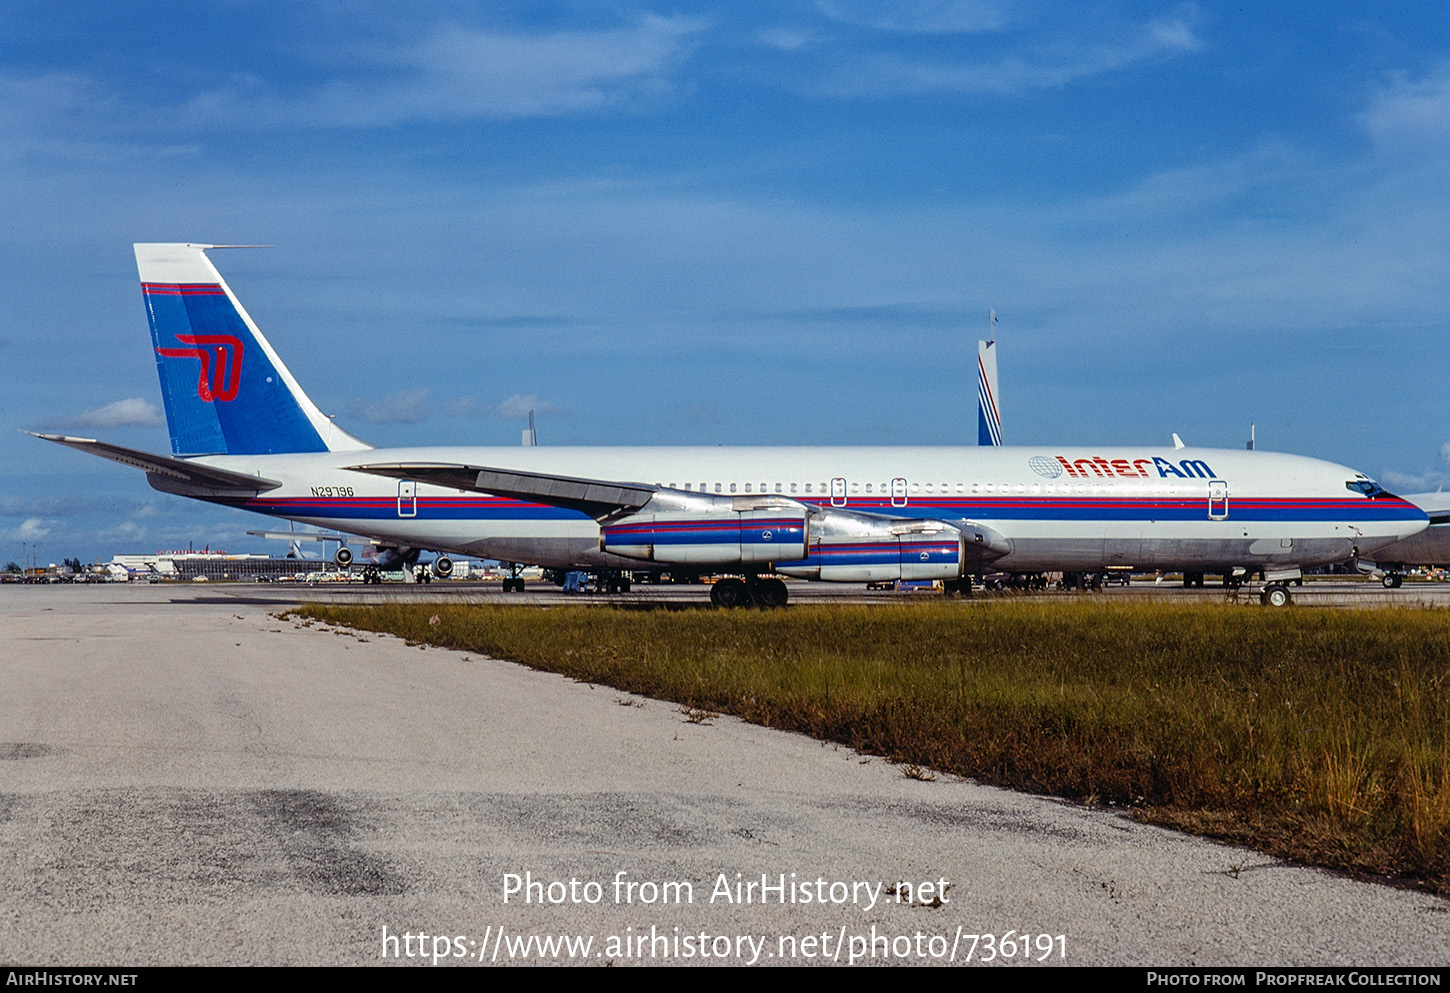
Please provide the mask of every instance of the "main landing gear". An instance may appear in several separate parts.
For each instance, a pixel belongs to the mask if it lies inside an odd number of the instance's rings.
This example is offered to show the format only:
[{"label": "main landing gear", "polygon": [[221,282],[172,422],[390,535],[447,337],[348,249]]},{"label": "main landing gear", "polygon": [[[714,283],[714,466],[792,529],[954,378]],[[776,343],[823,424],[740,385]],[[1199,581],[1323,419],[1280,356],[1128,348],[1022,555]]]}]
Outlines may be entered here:
[{"label": "main landing gear", "polygon": [[525,587],[524,581],[520,576],[523,567],[520,563],[507,563],[510,573],[508,577],[504,578],[501,590],[505,593],[525,593]]},{"label": "main landing gear", "polygon": [[1396,572],[1386,572],[1380,581],[1385,589],[1396,589],[1402,586],[1403,580],[1403,575]]},{"label": "main landing gear", "polygon": [[711,601],[715,606],[728,608],[748,606],[754,604],[767,608],[784,607],[788,601],[788,590],[785,583],[777,578],[762,578],[752,576],[745,578],[729,577],[717,580],[711,587]]},{"label": "main landing gear", "polygon": [[1274,582],[1265,587],[1259,596],[1263,605],[1275,607],[1284,607],[1293,603],[1288,586]]}]

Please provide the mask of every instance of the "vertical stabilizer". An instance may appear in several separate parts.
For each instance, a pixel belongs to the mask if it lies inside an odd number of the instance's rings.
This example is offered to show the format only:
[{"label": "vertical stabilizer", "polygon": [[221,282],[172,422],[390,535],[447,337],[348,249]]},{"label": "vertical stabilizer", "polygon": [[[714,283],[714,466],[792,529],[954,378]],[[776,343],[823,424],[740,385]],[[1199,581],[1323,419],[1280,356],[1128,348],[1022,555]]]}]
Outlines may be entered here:
[{"label": "vertical stabilizer", "polygon": [[998,390],[995,342],[978,340],[979,403],[979,446],[1002,446],[1000,411],[998,405]]},{"label": "vertical stabilizer", "polygon": [[253,454],[362,450],[369,446],[338,428],[308,398],[205,255],[208,244],[138,244],[134,246],[150,327],[174,455]]}]

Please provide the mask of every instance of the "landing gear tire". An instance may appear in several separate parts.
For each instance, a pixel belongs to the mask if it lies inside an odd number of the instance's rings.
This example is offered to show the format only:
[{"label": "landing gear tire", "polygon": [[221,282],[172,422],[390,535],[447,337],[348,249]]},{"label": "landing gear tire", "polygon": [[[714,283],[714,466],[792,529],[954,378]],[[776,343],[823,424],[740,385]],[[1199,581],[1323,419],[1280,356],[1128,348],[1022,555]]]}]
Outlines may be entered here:
[{"label": "landing gear tire", "polygon": [[1264,589],[1261,594],[1261,603],[1266,606],[1277,607],[1284,607],[1292,604],[1292,598],[1288,587],[1280,584],[1271,584]]},{"label": "landing gear tire", "polygon": [[1386,573],[1381,580],[1383,587],[1387,589],[1395,589],[1400,587],[1403,582],[1403,576],[1397,573]]},{"label": "landing gear tire", "polygon": [[751,586],[749,591],[755,603],[766,608],[775,608],[785,606],[788,600],[788,590],[783,580],[771,578],[759,581]]},{"label": "landing gear tire", "polygon": [[503,593],[524,593],[524,581],[521,579],[513,579],[507,578],[503,580]]},{"label": "landing gear tire", "polygon": [[972,577],[968,576],[959,579],[947,581],[944,585],[944,591],[949,595],[956,595],[964,597],[971,597],[973,582]]},{"label": "landing gear tire", "polygon": [[750,601],[750,596],[748,588],[743,580],[735,578],[727,578],[717,581],[711,588],[711,602],[718,607],[732,608],[749,605]]}]

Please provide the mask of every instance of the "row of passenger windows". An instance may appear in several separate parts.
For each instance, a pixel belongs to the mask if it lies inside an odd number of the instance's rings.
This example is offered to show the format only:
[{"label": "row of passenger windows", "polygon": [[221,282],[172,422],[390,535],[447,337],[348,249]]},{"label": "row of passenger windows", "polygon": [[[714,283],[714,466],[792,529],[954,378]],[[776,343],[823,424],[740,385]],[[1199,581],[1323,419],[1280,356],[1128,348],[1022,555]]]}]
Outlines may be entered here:
[{"label": "row of passenger windows", "polygon": [[[703,483],[668,484],[667,488],[688,491],[711,492],[718,494],[738,493],[817,494],[827,495],[848,492],[852,495],[869,494],[901,496],[907,494],[1012,494],[1049,495],[1100,494],[1106,492],[1148,492],[1141,484],[1095,483],[1030,483],[923,483],[898,484],[895,490],[887,483],[859,483],[840,480],[833,491],[829,484],[795,483]],[[1159,485],[1151,489],[1152,495],[1175,495],[1178,491],[1177,486]]]}]

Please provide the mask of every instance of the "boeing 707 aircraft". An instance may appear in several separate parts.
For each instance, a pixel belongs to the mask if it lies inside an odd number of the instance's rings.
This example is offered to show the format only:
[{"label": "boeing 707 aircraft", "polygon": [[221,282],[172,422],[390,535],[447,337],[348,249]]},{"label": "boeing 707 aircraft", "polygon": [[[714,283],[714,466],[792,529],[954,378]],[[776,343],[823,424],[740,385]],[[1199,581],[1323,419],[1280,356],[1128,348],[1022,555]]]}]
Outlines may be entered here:
[{"label": "boeing 707 aircraft", "polygon": [[423,549],[568,570],[715,573],[711,596],[717,605],[781,605],[788,595],[780,576],[839,582],[930,579],[964,587],[986,567],[1003,572],[1161,570],[1263,577],[1265,602],[1288,603],[1287,585],[1304,567],[1345,561],[1423,530],[1427,514],[1350,468],[1301,456],[1237,450],[1037,447],[705,448],[655,447],[375,448],[340,429],[309,399],[207,257],[208,244],[137,244],[135,251],[172,443],[170,457],[67,436],[39,436],[141,469],[157,490],[366,537],[405,557]]}]

